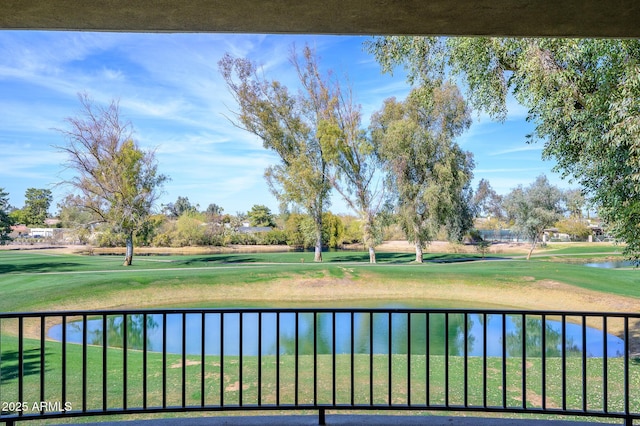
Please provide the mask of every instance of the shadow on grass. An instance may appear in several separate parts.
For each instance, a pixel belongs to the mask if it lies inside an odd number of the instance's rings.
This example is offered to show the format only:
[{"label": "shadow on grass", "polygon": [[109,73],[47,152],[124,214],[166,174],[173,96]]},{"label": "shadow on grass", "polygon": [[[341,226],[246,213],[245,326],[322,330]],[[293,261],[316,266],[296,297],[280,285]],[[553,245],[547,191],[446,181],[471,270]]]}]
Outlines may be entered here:
[{"label": "shadow on grass", "polygon": [[491,257],[485,256],[484,259],[481,255],[458,254],[444,254],[440,255],[433,255],[425,256],[425,262],[436,263],[457,263],[479,261],[483,260],[487,261],[496,260],[504,260],[504,258],[498,257]]},{"label": "shadow on grass", "polygon": [[[240,264],[263,263],[300,263],[300,254],[308,254],[303,252],[297,253],[270,253],[248,254],[224,254],[195,257],[181,262],[183,265],[194,266],[200,264]],[[483,260],[499,260],[504,259],[499,257],[487,257],[483,258],[479,255],[467,254],[424,254],[424,263],[452,263],[467,262]],[[369,263],[369,256],[368,252],[355,252],[351,251],[335,252],[323,252],[324,263]],[[409,264],[414,262],[415,258],[415,253],[410,253],[378,252],[376,256],[377,263],[390,264]]]},{"label": "shadow on grass", "polygon": [[56,272],[63,272],[77,270],[78,267],[83,265],[79,263],[69,262],[40,262],[38,263],[33,263],[14,265],[16,264],[0,264],[0,274],[13,273],[33,273]]},{"label": "shadow on grass", "polygon": [[217,264],[227,264],[250,263],[264,262],[265,259],[257,256],[247,255],[230,254],[228,255],[216,255],[192,258],[181,263],[188,265],[192,265],[202,263],[208,264],[212,263]]},{"label": "shadow on grass", "polygon": [[[368,252],[346,252],[337,254],[333,253],[328,259],[329,262],[358,262],[369,263],[369,256]],[[378,252],[376,255],[376,261],[382,263],[405,263],[413,261],[415,259],[415,255],[411,253],[402,253]]]},{"label": "shadow on grass", "polygon": [[[6,351],[1,353],[0,364],[0,381],[2,384],[19,379],[19,351]],[[40,375],[41,371],[41,366],[40,351],[37,347],[33,349],[28,349],[23,351],[23,377],[33,375]]]}]

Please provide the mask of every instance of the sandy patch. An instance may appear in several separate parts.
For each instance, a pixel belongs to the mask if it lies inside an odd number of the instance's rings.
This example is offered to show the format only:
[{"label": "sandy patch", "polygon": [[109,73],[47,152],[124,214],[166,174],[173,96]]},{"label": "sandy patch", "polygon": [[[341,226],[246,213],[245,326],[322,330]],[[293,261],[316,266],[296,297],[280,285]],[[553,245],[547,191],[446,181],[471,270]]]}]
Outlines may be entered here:
[{"label": "sandy patch", "polygon": [[[186,360],[185,365],[186,363],[186,366],[200,365],[201,363],[200,361],[192,360]],[[183,364],[182,361],[179,361],[169,366],[169,368],[173,369],[182,368]]]}]

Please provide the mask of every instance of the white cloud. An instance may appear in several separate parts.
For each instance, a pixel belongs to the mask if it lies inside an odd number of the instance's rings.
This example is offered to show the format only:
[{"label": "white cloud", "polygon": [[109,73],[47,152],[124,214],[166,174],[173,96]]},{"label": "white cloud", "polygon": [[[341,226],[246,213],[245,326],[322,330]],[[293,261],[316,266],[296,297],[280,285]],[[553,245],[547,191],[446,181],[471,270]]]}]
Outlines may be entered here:
[{"label": "white cloud", "polygon": [[542,151],[543,147],[542,145],[537,145],[527,144],[527,145],[515,147],[489,153],[488,156],[498,156],[502,155],[522,152],[537,151]]}]

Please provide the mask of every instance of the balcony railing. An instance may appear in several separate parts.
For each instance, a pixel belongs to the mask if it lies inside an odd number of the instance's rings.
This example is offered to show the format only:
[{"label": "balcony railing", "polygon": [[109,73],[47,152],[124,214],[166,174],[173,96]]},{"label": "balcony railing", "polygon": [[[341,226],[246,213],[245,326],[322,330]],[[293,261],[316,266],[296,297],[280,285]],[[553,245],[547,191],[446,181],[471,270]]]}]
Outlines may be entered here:
[{"label": "balcony railing", "polygon": [[497,412],[589,416],[624,419],[627,425],[640,418],[640,365],[634,355],[640,347],[640,314],[456,309],[184,309],[23,313],[0,313],[0,422],[10,423],[33,419],[116,414],[244,410],[317,410],[320,424],[324,424],[325,410],[404,410]]}]

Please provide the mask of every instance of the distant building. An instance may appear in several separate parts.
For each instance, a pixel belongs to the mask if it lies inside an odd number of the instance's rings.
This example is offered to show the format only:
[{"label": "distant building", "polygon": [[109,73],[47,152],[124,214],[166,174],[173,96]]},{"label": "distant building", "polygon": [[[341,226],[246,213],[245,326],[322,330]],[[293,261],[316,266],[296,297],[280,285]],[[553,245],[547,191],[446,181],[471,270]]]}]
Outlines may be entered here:
[{"label": "distant building", "polygon": [[54,236],[54,228],[31,228],[29,233],[29,237],[30,236],[34,238],[50,238]]},{"label": "distant building", "polygon": [[17,238],[22,237],[29,235],[30,231],[30,229],[25,225],[16,225],[10,227],[11,231],[9,235],[9,237],[13,238]]},{"label": "distant building", "polygon": [[48,226],[57,226],[61,221],[60,219],[54,218],[48,218],[43,222]]}]

